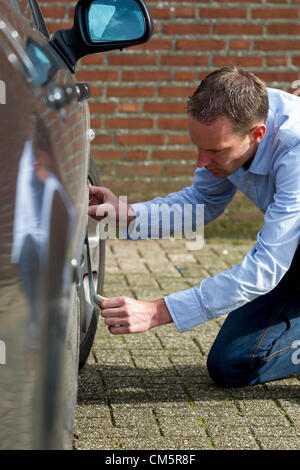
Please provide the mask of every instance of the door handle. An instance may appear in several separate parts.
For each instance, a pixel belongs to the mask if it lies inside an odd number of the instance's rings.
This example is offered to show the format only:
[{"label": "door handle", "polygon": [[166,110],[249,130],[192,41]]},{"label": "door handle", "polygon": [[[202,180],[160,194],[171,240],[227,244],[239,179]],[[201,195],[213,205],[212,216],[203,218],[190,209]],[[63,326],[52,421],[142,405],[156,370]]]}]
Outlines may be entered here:
[{"label": "door handle", "polygon": [[50,108],[54,109],[59,110],[77,102],[80,102],[89,98],[90,96],[90,88],[88,84],[84,82],[73,85],[65,85],[61,86],[57,85],[51,86],[48,90],[46,94],[46,103]]}]

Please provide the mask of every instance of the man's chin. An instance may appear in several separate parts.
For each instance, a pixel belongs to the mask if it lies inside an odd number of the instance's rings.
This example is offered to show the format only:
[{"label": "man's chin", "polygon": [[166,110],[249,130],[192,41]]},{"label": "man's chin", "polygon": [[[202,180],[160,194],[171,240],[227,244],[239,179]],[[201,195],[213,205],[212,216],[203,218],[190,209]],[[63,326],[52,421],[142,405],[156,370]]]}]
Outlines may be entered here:
[{"label": "man's chin", "polygon": [[227,177],[230,174],[224,170],[218,169],[215,169],[211,170],[207,170],[216,177],[221,178]]}]

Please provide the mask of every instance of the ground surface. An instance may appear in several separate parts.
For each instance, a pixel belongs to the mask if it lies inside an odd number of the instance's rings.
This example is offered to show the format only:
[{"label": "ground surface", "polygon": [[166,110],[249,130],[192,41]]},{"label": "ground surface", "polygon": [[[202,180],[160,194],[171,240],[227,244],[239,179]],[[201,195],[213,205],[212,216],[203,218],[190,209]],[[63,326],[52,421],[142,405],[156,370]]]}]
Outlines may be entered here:
[{"label": "ground surface", "polygon": [[[300,375],[262,385],[232,389],[217,388],[208,375],[206,367],[206,356],[224,320],[223,318],[207,322],[181,335],[172,324],[137,335],[111,336],[100,319],[94,346],[86,365],[80,374],[78,404],[76,411],[74,449],[184,450],[207,449],[300,449]],[[184,240],[150,240],[139,242],[115,241],[109,240],[107,244],[106,275],[104,296],[126,295],[145,300],[154,300],[167,294],[197,285],[204,278],[215,274],[240,261],[254,242],[205,243],[204,248],[197,251],[188,251]]]}]

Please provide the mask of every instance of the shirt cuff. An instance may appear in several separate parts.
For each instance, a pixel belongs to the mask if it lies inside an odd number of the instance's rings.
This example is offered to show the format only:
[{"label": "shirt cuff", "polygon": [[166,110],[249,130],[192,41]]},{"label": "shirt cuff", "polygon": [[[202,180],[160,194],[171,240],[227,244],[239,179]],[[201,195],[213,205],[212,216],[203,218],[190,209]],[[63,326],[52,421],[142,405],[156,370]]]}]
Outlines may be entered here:
[{"label": "shirt cuff", "polygon": [[200,324],[205,322],[209,319],[206,314],[201,307],[198,298],[197,290],[199,290],[199,287],[194,287],[189,289],[175,293],[169,295],[164,297],[167,307],[176,327],[178,331],[182,333]]}]

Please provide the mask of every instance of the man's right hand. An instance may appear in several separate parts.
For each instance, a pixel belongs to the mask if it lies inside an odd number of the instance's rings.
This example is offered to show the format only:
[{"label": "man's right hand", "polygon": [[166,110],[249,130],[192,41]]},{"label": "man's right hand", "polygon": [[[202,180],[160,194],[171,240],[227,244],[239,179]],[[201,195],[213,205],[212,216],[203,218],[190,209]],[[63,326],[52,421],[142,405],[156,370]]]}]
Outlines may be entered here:
[{"label": "man's right hand", "polygon": [[127,228],[130,222],[135,219],[136,216],[133,208],[116,196],[107,187],[89,186],[89,203],[88,214],[97,221],[102,221],[106,216],[109,222],[110,218],[112,222],[115,217],[116,225],[121,228]]}]

